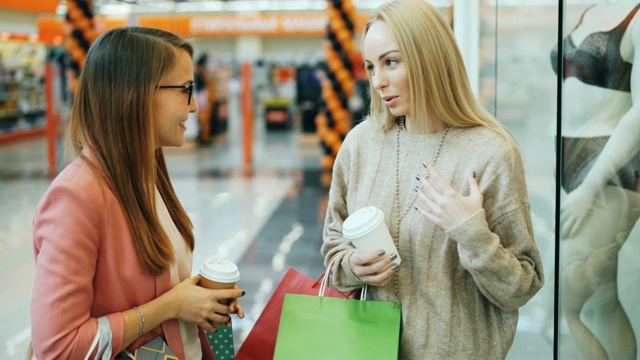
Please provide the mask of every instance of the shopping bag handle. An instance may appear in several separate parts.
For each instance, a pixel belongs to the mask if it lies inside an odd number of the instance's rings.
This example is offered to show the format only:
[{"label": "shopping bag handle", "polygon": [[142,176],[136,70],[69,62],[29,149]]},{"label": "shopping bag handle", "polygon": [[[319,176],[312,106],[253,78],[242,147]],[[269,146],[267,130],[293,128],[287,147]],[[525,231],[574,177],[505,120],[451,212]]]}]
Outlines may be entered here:
[{"label": "shopping bag handle", "polygon": [[[311,288],[315,288],[322,280],[325,276],[327,272],[326,268],[325,270],[316,280],[312,285]],[[355,289],[345,295],[344,296],[345,299],[349,299],[358,289]]]},{"label": "shopping bag handle", "polygon": [[[321,285],[319,291],[318,296],[324,297],[324,293],[328,284],[329,277],[331,272],[331,268],[333,267],[336,257],[334,256],[331,260],[327,267],[325,271],[321,276]],[[361,293],[360,300],[365,301],[366,299],[368,285],[366,283],[362,289]],[[349,298],[353,292],[357,290],[353,290],[344,298]],[[316,284],[319,279],[320,281],[320,277],[316,282]]]}]

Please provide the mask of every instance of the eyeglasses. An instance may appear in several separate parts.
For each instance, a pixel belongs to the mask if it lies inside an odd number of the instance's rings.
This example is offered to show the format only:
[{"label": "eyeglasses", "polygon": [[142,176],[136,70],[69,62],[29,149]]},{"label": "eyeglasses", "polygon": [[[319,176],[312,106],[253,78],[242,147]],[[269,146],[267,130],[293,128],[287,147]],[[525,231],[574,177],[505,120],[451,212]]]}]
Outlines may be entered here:
[{"label": "eyeglasses", "polygon": [[157,87],[161,89],[166,88],[174,88],[183,89],[186,94],[188,94],[188,105],[190,105],[192,98],[195,83],[193,82],[190,83],[186,85],[162,85]]}]

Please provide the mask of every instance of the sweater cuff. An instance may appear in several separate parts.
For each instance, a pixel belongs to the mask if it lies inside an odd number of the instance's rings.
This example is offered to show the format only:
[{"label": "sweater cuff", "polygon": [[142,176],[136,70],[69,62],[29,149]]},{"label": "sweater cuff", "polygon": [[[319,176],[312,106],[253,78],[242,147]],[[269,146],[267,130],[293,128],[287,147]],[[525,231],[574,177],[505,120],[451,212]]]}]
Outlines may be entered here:
[{"label": "sweater cuff", "polygon": [[348,250],[344,255],[341,260],[340,264],[340,268],[335,270],[341,270],[342,280],[342,285],[349,288],[360,287],[363,285],[363,281],[358,278],[352,271],[349,264],[350,257],[355,253],[355,250]]},{"label": "sweater cuff", "polygon": [[473,254],[480,254],[485,253],[492,248],[492,238],[490,229],[486,220],[486,213],[483,208],[475,213],[470,217],[447,231],[446,232],[447,237],[452,240],[457,242],[460,247]]}]

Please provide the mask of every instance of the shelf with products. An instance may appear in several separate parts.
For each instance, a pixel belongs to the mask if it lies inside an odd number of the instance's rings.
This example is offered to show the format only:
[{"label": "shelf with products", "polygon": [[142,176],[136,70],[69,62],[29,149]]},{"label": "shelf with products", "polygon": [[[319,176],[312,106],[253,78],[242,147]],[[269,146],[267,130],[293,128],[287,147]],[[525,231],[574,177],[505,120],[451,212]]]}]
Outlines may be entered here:
[{"label": "shelf with products", "polygon": [[46,46],[40,42],[29,40],[4,38],[0,40],[0,142],[43,133],[46,125],[46,106],[44,86],[44,70],[46,55]]}]

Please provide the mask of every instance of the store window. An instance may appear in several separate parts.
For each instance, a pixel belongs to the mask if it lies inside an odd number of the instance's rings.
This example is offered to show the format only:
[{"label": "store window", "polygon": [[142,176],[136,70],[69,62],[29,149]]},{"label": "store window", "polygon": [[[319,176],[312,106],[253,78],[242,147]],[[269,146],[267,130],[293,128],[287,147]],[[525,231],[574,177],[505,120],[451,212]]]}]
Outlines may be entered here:
[{"label": "store window", "polygon": [[560,65],[553,69],[563,77],[561,111],[562,134],[561,201],[559,263],[559,315],[558,358],[636,359],[640,322],[640,302],[639,279],[640,230],[635,227],[640,213],[640,199],[638,181],[640,174],[640,130],[640,117],[636,92],[640,91],[638,77],[640,65],[634,67],[640,47],[640,16],[636,13],[640,7],[638,1],[592,1],[582,4],[565,4],[562,43],[552,55],[561,57]]},{"label": "store window", "polygon": [[521,310],[515,340],[507,356],[508,359],[553,359],[554,345],[554,285],[555,241],[555,175],[556,157],[554,149],[557,113],[557,79],[550,65],[550,52],[558,38],[558,5],[554,2],[530,1],[482,0],[480,9],[479,97],[484,106],[492,112],[513,134],[521,147],[526,173],[534,235],[544,264],[545,285]]}]

